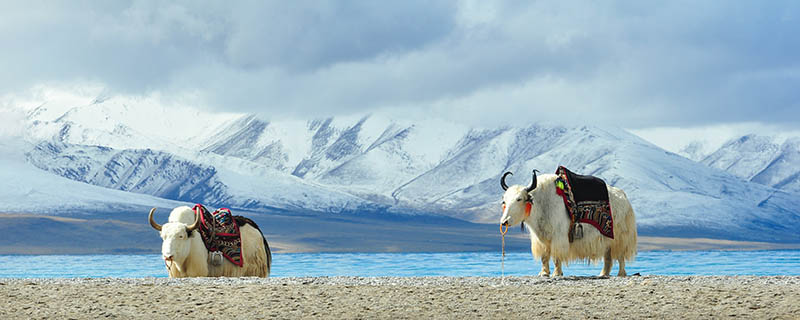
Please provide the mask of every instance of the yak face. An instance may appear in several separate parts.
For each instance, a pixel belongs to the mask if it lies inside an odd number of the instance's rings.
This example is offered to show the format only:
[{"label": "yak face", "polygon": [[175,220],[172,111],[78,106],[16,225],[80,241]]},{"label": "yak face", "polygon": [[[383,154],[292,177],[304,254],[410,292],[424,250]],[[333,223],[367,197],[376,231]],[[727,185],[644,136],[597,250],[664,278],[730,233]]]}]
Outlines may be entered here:
[{"label": "yak face", "polygon": [[171,261],[175,263],[179,266],[182,266],[184,261],[189,255],[191,247],[191,243],[190,238],[192,233],[186,224],[178,222],[170,222],[163,225],[160,234],[163,241],[162,246],[162,256],[165,261],[169,262]]},{"label": "yak face", "polygon": [[508,188],[503,195],[503,211],[500,223],[501,225],[510,226],[514,226],[523,222],[530,214],[532,203],[530,200],[530,196],[526,190],[525,186],[515,185]]},{"label": "yak face", "polygon": [[504,173],[501,178],[501,186],[505,192],[503,196],[503,213],[500,222],[501,225],[508,226],[513,226],[522,223],[530,214],[533,203],[530,194],[537,186],[537,179],[536,174],[537,170],[533,170],[533,174],[531,182],[528,186],[515,185],[510,187],[507,185],[505,180],[508,175],[514,175],[510,172]]},{"label": "yak face", "polygon": [[161,237],[163,241],[162,246],[162,257],[168,264],[176,263],[179,270],[182,269],[183,263],[189,255],[191,251],[191,237],[193,232],[200,224],[200,214],[195,214],[189,207],[180,207],[173,210],[173,213],[186,211],[188,208],[188,212],[194,214],[194,222],[188,225],[182,222],[176,221],[170,222],[160,225],[154,221],[153,216],[156,208],[152,208],[149,214],[148,219],[150,224],[155,230],[159,231]]}]

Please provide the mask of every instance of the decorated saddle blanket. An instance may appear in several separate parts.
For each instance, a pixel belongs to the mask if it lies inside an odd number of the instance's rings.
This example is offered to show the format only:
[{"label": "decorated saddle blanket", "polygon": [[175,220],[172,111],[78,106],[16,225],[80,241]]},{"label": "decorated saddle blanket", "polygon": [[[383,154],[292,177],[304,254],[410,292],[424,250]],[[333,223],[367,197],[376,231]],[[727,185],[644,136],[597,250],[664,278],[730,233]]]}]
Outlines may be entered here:
[{"label": "decorated saddle blanket", "polygon": [[212,213],[207,210],[204,206],[198,204],[194,206],[195,213],[199,209],[201,225],[198,229],[206,248],[211,252],[215,252],[219,251],[227,260],[240,267],[243,265],[243,261],[241,245],[241,234],[238,226],[243,222],[241,217],[233,216],[230,210],[226,208],[218,209]]},{"label": "decorated saddle blanket", "polygon": [[575,232],[575,226],[578,222],[591,224],[596,228],[605,236],[613,239],[613,222],[607,186],[603,180],[593,176],[579,175],[572,172],[560,165],[556,172],[557,178],[555,182],[557,194],[563,198],[571,223],[569,233],[569,239],[572,243]]}]

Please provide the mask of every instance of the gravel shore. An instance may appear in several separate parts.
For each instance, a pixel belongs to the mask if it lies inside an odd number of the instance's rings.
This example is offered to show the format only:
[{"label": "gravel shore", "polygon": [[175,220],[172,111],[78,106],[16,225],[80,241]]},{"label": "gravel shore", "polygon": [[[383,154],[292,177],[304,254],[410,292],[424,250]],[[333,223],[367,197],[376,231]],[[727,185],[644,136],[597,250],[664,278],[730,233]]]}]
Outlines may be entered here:
[{"label": "gravel shore", "polygon": [[487,278],[483,277],[387,277],[371,278],[349,277],[285,278],[230,278],[174,279],[156,278],[134,279],[103,278],[95,279],[0,279],[0,319],[57,319],[138,318],[157,319],[178,318],[219,319],[304,318],[367,319],[472,319],[477,318],[528,319],[634,319],[649,318],[668,319],[721,318],[800,319],[800,276],[757,277],[753,276],[632,276],[627,278],[565,277],[552,278],[528,277]]}]

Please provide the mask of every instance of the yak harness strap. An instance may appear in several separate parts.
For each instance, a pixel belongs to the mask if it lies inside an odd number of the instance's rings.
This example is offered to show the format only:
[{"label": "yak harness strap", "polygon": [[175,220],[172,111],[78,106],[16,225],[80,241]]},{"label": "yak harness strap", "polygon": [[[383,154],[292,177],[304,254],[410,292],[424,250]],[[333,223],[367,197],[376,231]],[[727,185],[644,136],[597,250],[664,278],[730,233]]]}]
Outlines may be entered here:
[{"label": "yak harness strap", "polygon": [[204,206],[197,204],[194,209],[200,214],[200,219],[201,223],[198,229],[205,245],[209,252],[209,264],[219,267],[222,263],[220,256],[225,258],[235,265],[241,267],[243,266],[244,259],[242,255],[241,238],[241,234],[238,223],[231,213],[229,209],[223,208],[218,209],[212,213],[207,210]]}]

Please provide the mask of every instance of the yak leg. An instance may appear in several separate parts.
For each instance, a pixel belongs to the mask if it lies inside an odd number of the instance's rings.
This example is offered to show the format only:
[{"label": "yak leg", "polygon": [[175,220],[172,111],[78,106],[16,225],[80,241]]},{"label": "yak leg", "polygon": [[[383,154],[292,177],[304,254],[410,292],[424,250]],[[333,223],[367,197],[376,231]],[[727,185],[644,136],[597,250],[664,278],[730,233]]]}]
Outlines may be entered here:
[{"label": "yak leg", "polygon": [[563,276],[562,268],[560,259],[556,258],[555,261],[555,267],[554,276]]},{"label": "yak leg", "polygon": [[550,275],[549,255],[543,255],[541,258],[542,265],[542,269],[540,273],[539,272],[539,276],[549,277]]},{"label": "yak leg", "polygon": [[618,261],[619,269],[617,277],[626,277],[627,275],[626,271],[625,270],[625,262],[624,258],[619,258]]},{"label": "yak leg", "polygon": [[608,249],[605,254],[604,259],[604,265],[602,270],[599,276],[602,277],[608,277],[610,273],[613,264],[613,260],[611,258],[611,254],[610,249]]}]

